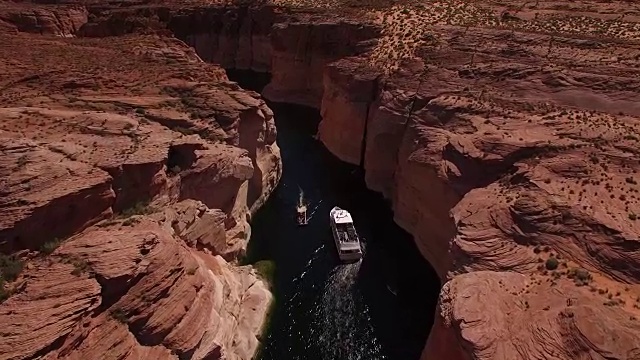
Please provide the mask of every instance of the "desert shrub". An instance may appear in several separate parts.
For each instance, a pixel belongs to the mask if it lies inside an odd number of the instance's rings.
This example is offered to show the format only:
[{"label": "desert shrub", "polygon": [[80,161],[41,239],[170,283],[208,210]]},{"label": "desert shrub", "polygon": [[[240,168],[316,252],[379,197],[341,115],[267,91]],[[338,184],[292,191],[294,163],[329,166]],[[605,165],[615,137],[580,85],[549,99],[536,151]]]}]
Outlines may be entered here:
[{"label": "desert shrub", "polygon": [[576,268],[575,275],[576,279],[583,281],[588,281],[592,279],[591,275],[588,270],[581,268],[577,269]]},{"label": "desert shrub", "polygon": [[275,271],[275,262],[268,260],[263,260],[256,262],[253,266],[256,270],[261,278],[267,282],[267,283],[272,284],[274,279]]},{"label": "desert shrub", "polygon": [[40,248],[40,252],[47,255],[51,254],[61,245],[62,241],[58,239],[54,239],[43,244],[42,244]]},{"label": "desert shrub", "polygon": [[592,277],[588,270],[581,268],[574,269],[570,269],[567,273],[567,277],[573,279],[576,285],[581,286],[587,285],[592,279]]},{"label": "desert shrub", "polygon": [[28,159],[26,155],[21,155],[17,160],[17,164],[18,168],[22,168],[23,167],[28,163]]},{"label": "desert shrub", "polygon": [[120,322],[124,324],[127,323],[127,317],[125,311],[119,308],[114,308],[116,309],[112,309],[110,312],[111,317]]},{"label": "desert shrub", "polygon": [[553,257],[548,258],[545,263],[545,268],[548,270],[556,270],[558,267],[559,263],[557,259]]},{"label": "desert shrub", "polygon": [[148,202],[139,202],[128,208],[123,210],[120,214],[121,219],[122,218],[127,218],[136,215],[143,215],[153,213],[154,211],[153,207],[149,206]]},{"label": "desert shrub", "polygon": [[74,259],[73,258],[72,263],[74,267],[74,270],[72,270],[72,274],[76,276],[80,276],[83,273],[87,271],[91,270],[91,268],[89,264],[86,260],[82,259]]},{"label": "desert shrub", "polygon": [[19,259],[12,255],[8,255],[0,254],[0,278],[3,281],[12,281],[16,279],[21,272],[23,268],[23,262]]},{"label": "desert shrub", "polygon": [[180,127],[176,127],[172,129],[184,135],[191,135],[196,133],[196,131],[192,129],[188,128]]},{"label": "desert shrub", "polygon": [[10,291],[5,290],[4,285],[4,281],[1,277],[0,280],[0,303],[4,302],[4,301],[10,297],[11,293]]},{"label": "desert shrub", "polygon": [[126,218],[122,223],[123,226],[133,226],[133,225],[138,223],[138,220],[135,218]]}]

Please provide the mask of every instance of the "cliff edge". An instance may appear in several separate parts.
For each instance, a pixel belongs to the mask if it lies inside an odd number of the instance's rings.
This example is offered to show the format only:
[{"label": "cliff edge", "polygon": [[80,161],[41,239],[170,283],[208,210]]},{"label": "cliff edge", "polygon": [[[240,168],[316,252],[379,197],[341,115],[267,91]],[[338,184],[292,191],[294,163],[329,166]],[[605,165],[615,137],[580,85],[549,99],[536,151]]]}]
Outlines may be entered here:
[{"label": "cliff edge", "polygon": [[[46,26],[44,36],[14,31],[0,33],[2,76],[0,83],[0,246],[2,250],[0,318],[3,324],[0,359],[54,358],[67,359],[93,359],[105,356],[121,359],[251,359],[259,344],[259,337],[272,296],[267,286],[251,266],[237,266],[237,259],[245,253],[250,231],[249,218],[276,186],[282,170],[272,113],[256,93],[244,91],[229,81],[221,68],[203,62],[193,50],[177,39],[151,35],[127,36],[96,40],[68,38],[55,27]],[[38,9],[9,19],[20,23],[34,14],[41,16],[47,9]],[[69,25],[58,17],[60,27]],[[49,24],[41,19],[36,24]]]},{"label": "cliff edge", "polygon": [[[640,259],[638,181],[640,30],[640,8],[623,1],[537,2],[439,1],[416,4],[403,1],[300,1],[203,4],[193,1],[139,5],[124,1],[118,5],[99,6],[99,2],[46,7],[48,11],[78,14],[77,5],[87,10],[87,22],[78,28],[72,20],[37,28],[18,18],[0,14],[9,43],[31,31],[79,38],[37,40],[70,48],[73,44],[97,54],[109,44],[141,51],[130,39],[144,38],[173,44],[173,35],[191,47],[200,58],[227,67],[271,72],[272,80],[263,93],[266,98],[317,107],[323,115],[318,137],[339,159],[365,167],[367,185],[391,200],[396,222],[412,234],[421,252],[444,281],[434,324],[422,358],[427,359],[640,359]],[[161,95],[181,100],[171,111],[144,109],[145,126],[163,126],[158,138],[175,136],[175,129],[188,128],[187,135],[170,141],[170,154],[179,154],[179,179],[149,170],[145,173],[157,203],[174,203],[183,197],[199,199],[221,217],[227,237],[236,238],[244,227],[241,214],[255,206],[236,197],[204,192],[210,173],[222,189],[234,189],[248,199],[261,199],[276,177],[255,169],[277,168],[277,146],[269,141],[275,130],[259,98],[223,81],[215,65],[207,72],[193,72],[177,81],[169,79]],[[98,166],[90,176],[81,176],[95,203],[116,204],[129,187],[109,186],[119,178],[110,166]],[[2,95],[7,104],[40,108],[41,93],[31,101],[13,98],[33,87],[33,74],[15,75],[10,85],[18,89],[10,99]],[[126,63],[160,58],[168,62],[190,63],[164,45]],[[247,146],[235,116],[225,114],[245,114],[257,135]],[[113,211],[113,206],[104,206],[73,220],[87,225]],[[62,153],[41,148],[37,140],[21,138],[18,143],[52,159]],[[39,208],[33,203],[19,205],[4,219],[21,219]],[[59,194],[77,194],[78,181],[70,181],[66,171]],[[233,106],[208,112],[207,107],[235,92]],[[213,246],[221,255],[238,253],[233,241]],[[203,86],[203,76],[217,76],[218,92]],[[161,350],[179,348],[166,338],[150,343]],[[108,87],[109,82],[94,73],[84,81]],[[73,162],[75,173],[88,174],[87,162]],[[25,192],[22,178],[15,178],[11,190]],[[93,111],[105,111],[94,94],[90,101]],[[183,106],[199,110],[195,116],[179,115]],[[17,220],[4,227],[15,240]],[[140,118],[137,104],[129,107],[128,117]],[[60,74],[38,73],[36,83]],[[14,170],[25,161],[15,154],[11,165]],[[62,89],[86,89],[77,80]],[[21,171],[7,170],[4,178],[20,177]],[[164,84],[162,76],[140,84]],[[16,3],[5,14],[14,14],[23,3]],[[3,130],[15,137],[21,134],[18,128]],[[89,66],[75,60],[79,74]],[[67,156],[62,161],[46,163],[70,166]],[[51,114],[51,109],[37,109],[38,114]],[[203,141],[213,134],[220,142]],[[6,58],[5,63],[15,65],[16,58]],[[39,228],[28,226],[24,231],[36,232]],[[207,66],[193,59],[198,69]]]}]

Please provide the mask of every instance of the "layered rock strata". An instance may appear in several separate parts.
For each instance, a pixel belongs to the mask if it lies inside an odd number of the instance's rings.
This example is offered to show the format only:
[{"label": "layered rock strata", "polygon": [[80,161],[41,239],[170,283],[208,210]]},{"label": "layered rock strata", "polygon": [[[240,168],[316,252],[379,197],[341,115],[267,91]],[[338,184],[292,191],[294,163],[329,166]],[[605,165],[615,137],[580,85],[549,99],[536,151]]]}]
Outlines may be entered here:
[{"label": "layered rock strata", "polygon": [[[155,7],[148,9],[93,9],[93,18],[77,33],[86,36],[117,35],[145,30],[171,32],[194,47],[201,57],[225,66],[272,72],[273,78],[264,95],[272,99],[318,107],[323,115],[318,137],[339,159],[364,166],[367,184],[391,200],[397,222],[413,234],[422,254],[430,261],[444,282],[434,325],[422,357],[426,359],[604,358],[631,359],[639,358],[639,275],[637,159],[638,123],[638,15],[625,2],[536,4],[449,1],[408,7],[400,5],[337,14],[334,8],[296,8],[296,4],[211,7]],[[201,166],[194,167],[208,174],[236,174],[225,178],[224,186],[233,187],[260,163],[257,149],[253,159],[252,145],[246,150],[251,161],[237,162],[225,171]],[[202,198],[203,202],[221,207],[206,214],[212,224],[222,224],[222,213],[234,219],[232,228],[239,231],[234,198]],[[174,149],[188,159],[207,158],[206,150],[182,138]],[[221,126],[207,129],[227,146],[235,146],[232,132]],[[186,243],[219,243],[194,230]],[[176,124],[187,124],[191,118],[171,115],[161,120]],[[170,199],[180,192],[170,185],[160,198]],[[200,132],[198,124],[187,128]]]},{"label": "layered rock strata", "polygon": [[[553,61],[536,54],[545,36],[494,30],[445,26],[433,28],[439,43],[421,48],[423,59],[400,64],[400,69],[373,82],[368,66],[361,58],[347,59],[327,66],[319,137],[338,157],[355,164],[363,163],[357,156],[359,140],[364,139],[364,166],[367,184],[390,198],[397,223],[412,233],[419,248],[445,282],[430,337],[422,358],[484,359],[547,358],[561,359],[596,358],[634,359],[640,356],[639,250],[637,215],[637,142],[640,137],[636,99],[640,98],[632,79],[639,75],[634,67],[639,49],[634,44],[607,44],[556,36]],[[614,65],[607,60],[614,46],[631,55]],[[363,104],[357,96],[367,97],[371,87],[379,90],[373,101]],[[336,73],[353,75],[342,80]],[[358,95],[353,93],[356,86],[364,90]],[[583,65],[575,59],[589,59]]]},{"label": "layered rock strata", "polygon": [[[414,235],[418,247],[444,280],[436,323],[424,352],[423,358],[486,359],[547,357],[573,359],[586,356],[632,359],[638,356],[638,298],[639,294],[636,185],[638,124],[638,90],[634,85],[639,47],[629,40],[637,23],[632,17],[615,31],[592,9],[583,9],[589,21],[601,24],[606,37],[591,39],[578,37],[579,21],[560,10],[536,18],[524,10],[520,22],[491,8],[478,6],[461,12],[476,24],[464,26],[462,19],[427,8],[390,8],[380,23],[374,20],[363,27],[372,30],[347,54],[334,61],[323,52],[335,48],[332,38],[319,45],[302,30],[315,26],[320,31],[343,20],[309,19],[274,25],[271,39],[273,79],[263,94],[270,99],[319,107],[323,117],[317,136],[341,160],[364,166],[367,184],[391,200],[396,221]],[[398,19],[409,21],[426,20],[430,27],[416,31],[420,39],[412,45],[413,56],[393,56],[408,49],[397,38]],[[608,319],[607,329],[598,328],[596,319]]]},{"label": "layered rock strata", "polygon": [[[272,295],[252,268],[233,265],[245,252],[250,232],[249,219],[274,189],[282,172],[273,114],[256,93],[244,91],[229,81],[221,68],[204,63],[191,49],[176,39],[151,36],[75,40],[2,33],[0,37],[3,48],[0,63],[10,64],[0,86],[0,153],[0,244],[4,253],[15,254],[25,268],[15,279],[4,279],[4,258],[0,318],[5,326],[0,344],[0,359],[24,359],[38,357],[73,359],[95,358],[106,353],[118,359],[180,358],[201,359],[251,359],[254,355]],[[54,70],[42,71],[43,63],[53,64]]]},{"label": "layered rock strata", "polygon": [[[3,358],[12,359],[46,355],[51,358],[84,359],[105,353],[114,358],[139,359],[157,358],[226,359],[250,359],[257,348],[259,333],[272,295],[250,267],[236,267],[208,251],[199,251],[194,247],[216,245],[206,241],[224,236],[224,227],[209,221],[214,212],[198,201],[186,200],[153,215],[105,221],[70,238],[47,258],[37,258],[30,262],[20,281],[20,290],[0,306],[0,316],[7,320],[0,348]],[[34,308],[45,317],[33,319]]]}]

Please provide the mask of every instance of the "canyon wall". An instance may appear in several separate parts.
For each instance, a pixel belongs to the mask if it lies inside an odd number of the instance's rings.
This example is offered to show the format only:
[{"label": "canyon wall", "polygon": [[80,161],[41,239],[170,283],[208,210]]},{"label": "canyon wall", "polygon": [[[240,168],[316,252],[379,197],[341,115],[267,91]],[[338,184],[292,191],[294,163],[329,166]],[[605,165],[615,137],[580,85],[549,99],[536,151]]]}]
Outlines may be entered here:
[{"label": "canyon wall", "polygon": [[[323,113],[317,136],[341,160],[364,166],[367,185],[391,200],[396,222],[412,234],[421,252],[437,271],[444,283],[435,322],[422,358],[427,359],[600,358],[631,359],[638,356],[638,280],[637,224],[632,221],[636,203],[602,182],[601,176],[635,194],[634,181],[629,179],[638,167],[632,142],[637,138],[638,94],[630,79],[638,75],[631,64],[638,51],[632,44],[615,44],[629,53],[623,71],[605,60],[573,71],[576,59],[606,59],[609,47],[570,37],[555,37],[554,59],[546,57],[538,51],[547,36],[504,30],[433,24],[431,37],[415,49],[416,55],[386,70],[368,56],[389,45],[376,24],[365,25],[360,44],[330,56],[340,35],[354,31],[349,21],[297,18],[274,24],[270,39],[272,81],[262,94],[269,99],[313,106]],[[319,42],[325,29],[332,29],[332,37]],[[598,327],[599,319],[606,319],[606,329]],[[606,202],[597,193],[610,193]]]},{"label": "canyon wall", "polygon": [[193,47],[201,58],[226,68],[249,69],[260,72],[271,72],[272,80],[263,91],[263,95],[272,101],[293,103],[319,108],[323,94],[323,80],[325,65],[343,57],[364,52],[373,44],[364,41],[375,39],[379,31],[376,27],[346,20],[332,21],[312,21],[310,15],[304,13],[290,14],[281,8],[272,6],[262,7],[241,7],[222,10],[208,9],[204,12],[196,10],[184,10],[173,16],[168,26],[178,37]]},{"label": "canyon wall", "polygon": [[[272,297],[267,286],[251,266],[237,266],[237,260],[245,254],[250,231],[249,220],[277,185],[282,171],[273,114],[258,94],[239,89],[219,67],[205,63],[179,39],[139,36],[75,40],[0,33],[3,63],[11,62],[1,96],[0,168],[2,199],[0,206],[0,245],[3,251],[2,264],[0,318],[5,327],[0,344],[0,359],[53,358],[78,359],[96,358],[105,354],[124,359],[172,358],[209,359],[251,359],[259,345],[259,337]],[[48,63],[56,69],[42,74],[39,61]]]},{"label": "canyon wall", "polygon": [[[614,145],[636,139],[638,110],[632,99],[638,99],[637,89],[623,85],[630,78],[608,77],[606,91],[594,84],[602,79],[601,73],[618,71],[603,65],[592,73],[537,68],[507,54],[496,58],[507,33],[496,30],[475,29],[462,38],[462,28],[439,27],[439,46],[422,48],[424,60],[406,61],[397,72],[374,79],[367,63],[361,58],[344,59],[326,66],[319,137],[329,150],[345,161],[360,165],[357,145],[364,139],[364,166],[367,184],[391,200],[396,222],[412,234],[423,255],[432,264],[444,282],[435,322],[422,358],[481,359],[547,358],[572,359],[581,357],[631,359],[640,355],[638,332],[638,227],[633,217],[636,202],[608,187],[600,187],[599,175],[612,183],[627,184],[621,191],[635,193],[632,177],[638,167],[634,145]],[[571,54],[584,52],[575,40],[562,40],[565,57],[557,62],[569,61]],[[523,49],[532,49],[538,36],[522,34],[509,38]],[[567,93],[579,93],[598,100],[577,104]],[[476,44],[474,66],[470,66],[464,53],[470,44]],[[598,201],[598,191],[608,193],[610,201]],[[583,190],[571,190],[572,183],[587,185]],[[583,132],[588,127],[597,127],[600,134]],[[370,91],[377,87],[377,94],[367,103]],[[604,318],[607,329],[597,328]]]},{"label": "canyon wall", "polygon": [[[204,59],[226,66],[272,72],[273,79],[263,93],[269,99],[317,107],[323,115],[318,136],[331,152],[344,161],[364,166],[367,185],[391,200],[396,222],[413,234],[420,251],[434,267],[444,283],[434,325],[423,353],[423,359],[609,358],[632,359],[640,357],[640,307],[638,226],[637,142],[640,137],[637,79],[640,51],[633,39],[634,20],[617,20],[615,28],[592,8],[581,9],[592,24],[588,26],[556,9],[507,22],[498,9],[464,6],[442,14],[443,8],[390,8],[382,17],[341,17],[321,11],[293,11],[285,6],[175,8],[161,8],[92,12],[93,18],[76,33],[88,36],[118,35],[152,29],[159,33],[172,32]],[[85,178],[99,204],[98,213],[77,219],[88,226],[115,209],[109,204],[132,197],[121,184],[149,183],[140,193],[153,194],[157,205],[194,197],[213,210],[203,210],[215,229],[189,229],[193,237],[178,236],[189,246],[204,246],[223,257],[232,258],[242,252],[242,240],[247,234],[246,214],[257,206],[276,182],[279,170],[271,115],[256,96],[227,83],[215,89],[202,88],[202,78],[219,71],[198,65],[198,71],[184,73],[179,80],[160,79],[165,94],[185,105],[170,111],[146,107],[144,118],[158,124],[182,134],[169,145],[166,163],[177,166],[178,177],[157,170],[158,155],[148,151],[134,175],[120,176],[118,163],[101,166]],[[175,340],[170,336],[160,336],[144,326],[132,331],[145,352],[173,349],[190,352],[192,339]],[[171,52],[157,50],[143,53],[183,64],[198,63],[187,51]],[[109,121],[74,120],[80,127],[114,133]],[[9,228],[36,207],[29,202],[11,214]],[[90,87],[92,79],[67,80],[77,87]],[[211,178],[222,192],[205,192]],[[24,192],[23,179],[16,179],[13,189]],[[25,161],[17,155],[14,166],[19,169]],[[137,316],[134,304],[124,314]],[[625,8],[612,5],[609,11],[618,12]],[[194,338],[211,339],[207,332]],[[72,185],[60,188],[74,194]],[[89,173],[81,166],[73,173]]]}]

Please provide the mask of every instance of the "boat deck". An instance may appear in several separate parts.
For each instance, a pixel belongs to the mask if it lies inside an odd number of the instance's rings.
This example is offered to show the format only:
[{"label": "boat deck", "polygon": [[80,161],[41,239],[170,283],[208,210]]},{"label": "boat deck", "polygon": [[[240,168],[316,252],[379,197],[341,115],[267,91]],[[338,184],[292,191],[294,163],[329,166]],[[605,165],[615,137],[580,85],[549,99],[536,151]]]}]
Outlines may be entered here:
[{"label": "boat deck", "polygon": [[336,230],[340,243],[357,243],[359,240],[355,228],[352,224],[336,224]]}]

